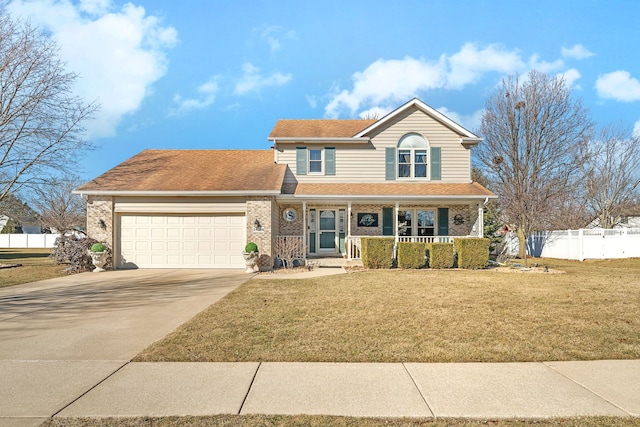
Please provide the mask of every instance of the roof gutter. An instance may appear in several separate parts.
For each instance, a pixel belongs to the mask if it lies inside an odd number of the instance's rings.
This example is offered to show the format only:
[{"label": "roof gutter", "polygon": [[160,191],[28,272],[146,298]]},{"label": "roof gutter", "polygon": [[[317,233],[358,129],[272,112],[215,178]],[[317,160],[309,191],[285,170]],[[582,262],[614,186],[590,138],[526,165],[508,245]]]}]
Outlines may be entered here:
[{"label": "roof gutter", "polygon": [[371,140],[367,137],[303,137],[279,137],[277,138],[271,138],[267,139],[275,143],[273,144],[282,143],[294,143],[335,142],[367,143]]},{"label": "roof gutter", "polygon": [[405,195],[346,195],[342,194],[338,195],[324,195],[302,194],[283,194],[277,197],[280,199],[313,199],[318,200],[335,199],[356,201],[356,199],[365,200],[396,200],[400,199],[407,200],[444,200],[448,201],[457,200],[484,200],[485,204],[489,199],[497,199],[498,195],[493,195],[489,196],[485,195]]},{"label": "roof gutter", "polygon": [[237,190],[233,191],[125,191],[103,190],[90,190],[86,191],[80,190],[75,190],[71,193],[80,195],[121,196],[274,196],[282,194],[280,190],[248,191],[241,191]]}]

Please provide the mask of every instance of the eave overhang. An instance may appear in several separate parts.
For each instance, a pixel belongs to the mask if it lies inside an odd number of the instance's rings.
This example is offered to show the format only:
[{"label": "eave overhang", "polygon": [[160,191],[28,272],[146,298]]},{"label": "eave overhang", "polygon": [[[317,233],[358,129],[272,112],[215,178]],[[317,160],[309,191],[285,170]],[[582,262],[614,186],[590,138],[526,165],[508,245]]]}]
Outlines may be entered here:
[{"label": "eave overhang", "polygon": [[157,196],[190,197],[225,196],[276,196],[281,194],[281,190],[249,191],[192,191],[128,191],[106,190],[74,190],[72,194],[87,195],[112,196],[133,196],[148,197]]}]

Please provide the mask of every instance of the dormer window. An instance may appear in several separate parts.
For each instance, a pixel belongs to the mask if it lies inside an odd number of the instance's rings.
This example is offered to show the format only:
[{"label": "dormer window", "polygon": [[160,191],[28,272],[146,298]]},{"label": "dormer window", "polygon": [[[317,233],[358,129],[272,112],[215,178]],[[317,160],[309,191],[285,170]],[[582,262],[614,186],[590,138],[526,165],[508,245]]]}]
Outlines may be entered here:
[{"label": "dormer window", "polygon": [[428,145],[426,140],[418,134],[412,133],[403,136],[398,143],[398,178],[427,178],[427,151]]}]

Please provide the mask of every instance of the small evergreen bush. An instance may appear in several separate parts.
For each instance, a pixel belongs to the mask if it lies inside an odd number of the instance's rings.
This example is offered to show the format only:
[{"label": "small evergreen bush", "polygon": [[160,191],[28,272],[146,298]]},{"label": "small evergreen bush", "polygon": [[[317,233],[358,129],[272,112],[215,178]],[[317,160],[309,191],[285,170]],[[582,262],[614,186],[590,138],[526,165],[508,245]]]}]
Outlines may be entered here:
[{"label": "small evergreen bush", "polygon": [[393,267],[394,259],[393,254],[394,242],[394,238],[361,238],[361,255],[363,264],[366,268],[375,269],[389,269]]},{"label": "small evergreen bush", "polygon": [[454,244],[458,259],[458,267],[466,269],[483,269],[488,265],[489,253],[490,239],[486,238],[461,238],[459,239],[455,239]]},{"label": "small evergreen bush", "polygon": [[454,248],[452,243],[441,243],[436,242],[427,244],[428,266],[435,269],[450,268],[454,266]]},{"label": "small evergreen bush", "polygon": [[90,251],[93,252],[103,252],[106,250],[106,246],[102,243],[95,243],[91,246]]},{"label": "small evergreen bush", "polygon": [[417,242],[398,242],[398,258],[397,263],[399,268],[414,269],[422,268],[426,266],[426,247],[425,243]]},{"label": "small evergreen bush", "polygon": [[256,243],[250,242],[246,244],[245,248],[245,252],[247,253],[254,252],[258,252],[258,247]]}]

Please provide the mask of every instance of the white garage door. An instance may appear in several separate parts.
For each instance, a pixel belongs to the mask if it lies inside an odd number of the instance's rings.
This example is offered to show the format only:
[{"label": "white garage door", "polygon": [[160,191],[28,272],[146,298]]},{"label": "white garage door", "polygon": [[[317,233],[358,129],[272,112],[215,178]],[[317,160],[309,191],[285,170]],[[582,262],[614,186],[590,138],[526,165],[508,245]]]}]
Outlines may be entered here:
[{"label": "white garage door", "polygon": [[246,219],[244,215],[189,215],[185,214],[179,215],[128,215],[122,214],[120,218],[120,253],[122,261],[117,265],[120,268],[244,268],[242,253],[244,248]]}]

